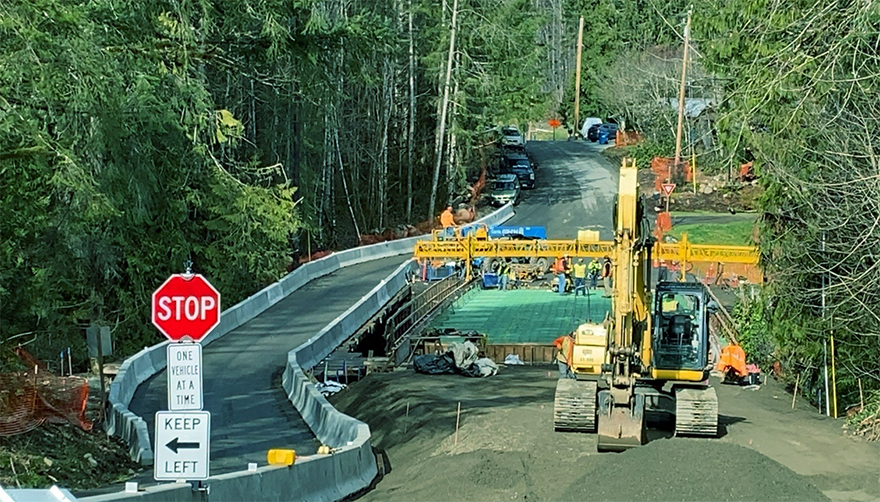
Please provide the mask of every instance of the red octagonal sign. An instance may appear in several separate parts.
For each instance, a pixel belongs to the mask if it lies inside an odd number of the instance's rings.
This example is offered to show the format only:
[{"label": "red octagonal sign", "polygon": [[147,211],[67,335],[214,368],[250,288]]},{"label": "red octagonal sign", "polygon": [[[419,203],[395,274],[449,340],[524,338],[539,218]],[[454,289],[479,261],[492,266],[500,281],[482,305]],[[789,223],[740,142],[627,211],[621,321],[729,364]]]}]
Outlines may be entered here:
[{"label": "red octagonal sign", "polygon": [[194,341],[199,341],[211,331],[220,322],[220,294],[201,274],[175,274],[168,278],[152,295],[152,323],[171,341],[180,341],[187,335]]}]

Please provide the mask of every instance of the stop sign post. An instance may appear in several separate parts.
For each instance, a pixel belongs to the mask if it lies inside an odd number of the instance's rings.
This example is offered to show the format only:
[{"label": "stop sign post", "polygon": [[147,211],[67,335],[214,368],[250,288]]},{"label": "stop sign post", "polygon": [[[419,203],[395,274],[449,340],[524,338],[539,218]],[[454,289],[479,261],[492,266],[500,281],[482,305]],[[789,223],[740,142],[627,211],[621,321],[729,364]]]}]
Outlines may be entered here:
[{"label": "stop sign post", "polygon": [[162,334],[172,341],[181,341],[186,337],[197,342],[206,336],[220,322],[220,294],[201,274],[173,274],[152,295],[152,321]]},{"label": "stop sign post", "polygon": [[167,399],[169,411],[158,411],[155,416],[155,436],[157,440],[154,463],[154,478],[159,481],[176,480],[204,480],[210,476],[210,413],[203,411],[202,366],[202,355],[200,342],[220,321],[220,294],[202,275],[189,273],[189,267],[186,274],[173,274],[152,295],[152,321],[162,334],[171,341],[166,350]]}]

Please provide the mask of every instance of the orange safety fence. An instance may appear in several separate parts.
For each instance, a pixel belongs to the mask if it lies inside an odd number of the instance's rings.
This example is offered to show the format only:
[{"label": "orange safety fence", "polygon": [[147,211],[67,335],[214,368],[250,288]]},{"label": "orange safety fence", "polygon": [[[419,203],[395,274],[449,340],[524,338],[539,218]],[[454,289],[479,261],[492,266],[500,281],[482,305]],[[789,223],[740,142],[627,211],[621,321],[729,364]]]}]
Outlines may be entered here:
[{"label": "orange safety fence", "polygon": [[660,157],[653,157],[651,164],[651,168],[655,175],[655,191],[662,193],[662,186],[668,178],[671,183],[681,184],[692,181],[692,172],[690,163],[687,160],[681,159],[678,166],[674,166],[674,158]]},{"label": "orange safety fence", "polygon": [[16,350],[24,365],[30,369],[26,371],[2,373],[0,377],[0,436],[11,436],[31,431],[45,422],[60,423],[68,422],[87,430],[91,429],[93,423],[86,419],[85,412],[89,390],[86,378],[72,376],[62,377],[51,374],[42,363],[37,360],[23,349]]},{"label": "orange safety fence", "polygon": [[[763,272],[758,265],[734,263],[722,263],[691,261],[687,263],[687,273],[707,285],[737,288],[741,283],[760,284],[764,283]],[[677,261],[654,259],[654,268],[665,268],[676,276],[680,275],[681,264]]]}]

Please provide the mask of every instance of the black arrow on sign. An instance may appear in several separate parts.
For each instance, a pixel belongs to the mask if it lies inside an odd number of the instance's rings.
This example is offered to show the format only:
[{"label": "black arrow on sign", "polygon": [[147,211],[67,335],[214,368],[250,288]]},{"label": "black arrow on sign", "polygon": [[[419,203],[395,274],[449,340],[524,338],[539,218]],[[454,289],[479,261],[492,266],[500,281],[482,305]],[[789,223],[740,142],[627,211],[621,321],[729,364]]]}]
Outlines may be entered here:
[{"label": "black arrow on sign", "polygon": [[195,442],[179,442],[179,438],[176,438],[166,444],[166,447],[173,451],[176,455],[178,453],[178,449],[199,449],[201,443]]}]

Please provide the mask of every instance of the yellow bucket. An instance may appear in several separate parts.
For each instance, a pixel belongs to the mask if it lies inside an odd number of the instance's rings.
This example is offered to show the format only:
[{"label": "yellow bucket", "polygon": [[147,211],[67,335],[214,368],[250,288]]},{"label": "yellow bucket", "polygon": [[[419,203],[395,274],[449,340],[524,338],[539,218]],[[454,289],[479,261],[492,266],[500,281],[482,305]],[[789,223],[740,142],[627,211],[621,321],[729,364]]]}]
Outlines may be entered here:
[{"label": "yellow bucket", "polygon": [[271,465],[290,465],[294,464],[296,456],[295,451],[291,449],[270,449],[267,455],[268,463]]}]

